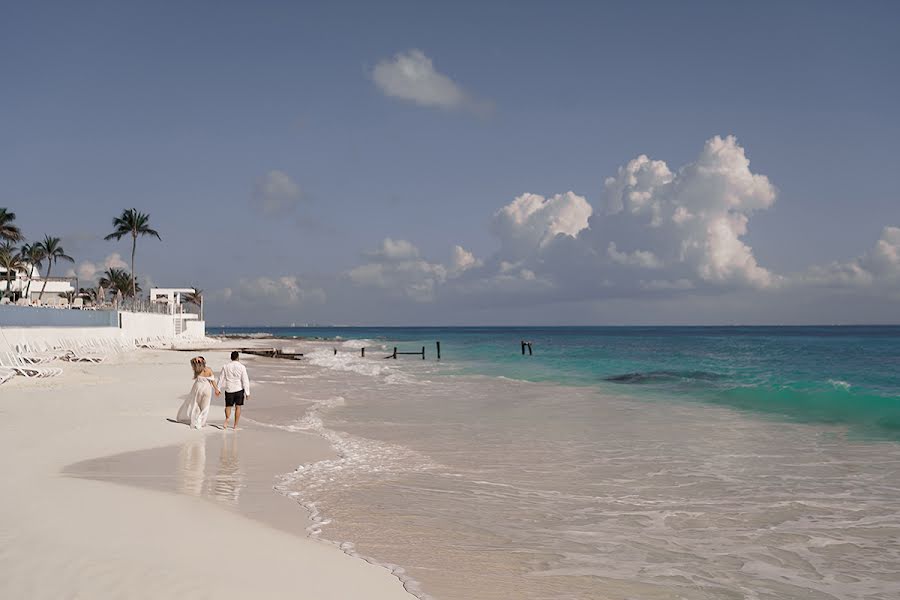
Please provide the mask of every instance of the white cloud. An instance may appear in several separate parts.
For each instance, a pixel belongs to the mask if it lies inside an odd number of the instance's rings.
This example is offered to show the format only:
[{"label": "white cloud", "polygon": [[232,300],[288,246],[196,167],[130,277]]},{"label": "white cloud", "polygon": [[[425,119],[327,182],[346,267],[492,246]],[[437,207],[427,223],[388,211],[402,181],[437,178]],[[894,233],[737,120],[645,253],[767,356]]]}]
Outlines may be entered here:
[{"label": "white cloud", "polygon": [[615,242],[610,242],[607,251],[609,258],[615,263],[622,265],[631,265],[649,269],[658,268],[661,266],[659,259],[651,252],[640,250],[636,250],[630,253],[622,252],[618,252]]},{"label": "white cloud", "polygon": [[74,270],[70,270],[69,276],[77,276],[81,282],[85,284],[98,278],[105,270],[110,268],[129,269],[129,265],[124,261],[119,253],[112,253],[106,257],[102,263],[96,263],[89,261],[83,261],[78,264]]},{"label": "white cloud", "polygon": [[466,250],[461,245],[456,245],[453,249],[449,272],[455,276],[474,268],[482,266],[483,262],[475,257],[472,253]]},{"label": "white cloud", "polygon": [[356,285],[380,288],[409,298],[418,302],[429,302],[435,299],[438,288],[448,281],[459,277],[468,271],[481,267],[483,263],[470,252],[458,245],[454,246],[449,264],[433,263],[421,258],[419,249],[408,241],[386,238],[378,249],[365,253],[367,262],[348,271],[347,276]]},{"label": "white cloud", "polygon": [[[757,264],[751,248],[740,239],[746,234],[750,215],[755,211],[768,208],[775,202],[776,190],[764,175],[752,173],[745,152],[732,135],[724,138],[717,136],[707,141],[697,160],[673,172],[663,161],[652,160],[643,155],[634,159],[605,181],[605,211],[592,217],[590,239],[611,249],[626,247],[636,248],[625,257],[621,251],[608,253],[614,262],[644,267],[669,267],[681,277],[698,278],[708,285],[764,288],[779,284],[779,277]],[[636,255],[638,251],[646,253],[643,261]]]},{"label": "white cloud", "polygon": [[526,193],[521,195],[495,213],[493,223],[493,231],[500,238],[501,244],[506,251],[519,255],[539,250],[561,235],[575,237],[586,228],[593,210],[585,198],[570,192],[546,198],[538,194]]},{"label": "white cloud", "polygon": [[325,302],[325,292],[319,288],[306,288],[302,286],[299,279],[294,276],[282,276],[277,278],[261,277],[253,279],[240,279],[239,284],[239,291],[243,296],[258,299],[264,304],[293,307],[299,306],[307,302]]},{"label": "white cloud", "polygon": [[381,247],[366,254],[371,258],[392,261],[400,261],[413,260],[419,258],[419,251],[413,244],[405,240],[395,240],[391,238],[385,238],[382,243]]},{"label": "white cloud", "polygon": [[758,265],[751,248],[743,241],[752,213],[772,206],[777,192],[766,177],[752,172],[744,150],[733,136],[708,139],[696,161],[674,170],[664,162],[641,155],[619,168],[614,176],[606,179],[596,209],[582,196],[572,192],[545,197],[530,193],[522,194],[495,213],[491,226],[501,245],[485,266],[462,277],[457,289],[480,293],[501,290],[531,291],[544,299],[592,299],[617,296],[638,296],[650,294],[706,293],[745,288],[771,289],[783,283],[783,278]]},{"label": "white cloud", "polygon": [[300,187],[285,173],[279,170],[272,170],[256,182],[251,197],[251,205],[265,216],[276,217],[290,215],[295,211],[302,200],[302,193]]},{"label": "white cloud", "polygon": [[431,59],[418,49],[413,49],[398,53],[392,58],[379,61],[372,71],[372,78],[378,88],[387,96],[410,101],[423,106],[447,109],[462,109],[483,112],[489,109],[489,105],[474,98],[449,77],[436,70]]},{"label": "white cloud", "polygon": [[865,254],[853,260],[845,262],[834,262],[826,266],[817,266],[810,268],[808,272],[797,278],[797,282],[832,287],[886,287],[900,285],[900,228],[890,226],[884,228],[881,235],[874,248]]},{"label": "white cloud", "polygon": [[210,294],[210,297],[221,301],[259,309],[294,309],[303,307],[309,304],[320,304],[325,302],[326,294],[321,288],[307,285],[295,276],[286,275],[278,277],[265,276],[254,278],[240,278],[235,287],[227,287]]},{"label": "white cloud", "polygon": [[490,226],[499,243],[496,252],[481,261],[461,246],[454,246],[447,262],[429,262],[411,242],[388,238],[347,276],[355,284],[381,288],[394,295],[422,302],[446,300],[457,306],[524,306],[547,302],[606,302],[612,299],[689,296],[702,303],[701,296],[713,294],[733,302],[735,298],[802,298],[810,293],[803,288],[813,285],[845,289],[870,289],[881,299],[900,292],[900,227],[886,227],[872,249],[856,259],[812,268],[801,274],[786,277],[759,264],[745,238],[753,215],[774,205],[778,192],[766,176],[752,171],[746,153],[733,136],[709,138],[696,159],[678,169],[643,155],[631,160],[606,179],[593,207],[585,197],[572,192],[547,196],[525,192],[494,213]]}]

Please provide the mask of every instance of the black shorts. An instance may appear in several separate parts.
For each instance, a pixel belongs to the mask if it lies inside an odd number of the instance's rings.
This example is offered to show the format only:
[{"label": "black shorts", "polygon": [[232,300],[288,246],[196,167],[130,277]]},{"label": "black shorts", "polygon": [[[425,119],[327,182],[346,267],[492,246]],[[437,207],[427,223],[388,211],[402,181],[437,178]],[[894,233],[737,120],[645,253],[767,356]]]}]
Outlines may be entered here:
[{"label": "black shorts", "polygon": [[225,407],[231,407],[235,405],[243,406],[244,402],[244,390],[240,390],[236,392],[225,392]]}]

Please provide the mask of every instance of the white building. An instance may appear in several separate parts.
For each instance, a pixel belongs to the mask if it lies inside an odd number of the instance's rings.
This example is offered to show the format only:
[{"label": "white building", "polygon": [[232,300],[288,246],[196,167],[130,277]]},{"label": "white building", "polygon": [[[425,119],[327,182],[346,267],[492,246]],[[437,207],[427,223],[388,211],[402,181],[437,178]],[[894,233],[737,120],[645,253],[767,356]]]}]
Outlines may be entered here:
[{"label": "white building", "polygon": [[[29,278],[26,271],[17,271],[11,281],[11,289],[17,298],[21,298],[20,303],[29,304],[38,304],[45,281],[36,267],[31,267],[30,287]],[[67,305],[69,301],[65,295],[76,291],[72,282],[74,278],[64,277],[52,277],[46,280],[46,286],[40,303],[46,305]],[[0,266],[0,294],[5,294],[7,290],[7,271]],[[27,289],[29,298],[23,298]],[[8,297],[4,297],[3,302],[9,302]]]},{"label": "white building", "polygon": [[184,301],[187,295],[196,293],[195,288],[150,288],[150,305],[156,305],[174,317],[175,334],[179,335],[186,332],[193,332],[202,321],[202,301],[201,299],[200,315],[187,311],[189,305]]}]

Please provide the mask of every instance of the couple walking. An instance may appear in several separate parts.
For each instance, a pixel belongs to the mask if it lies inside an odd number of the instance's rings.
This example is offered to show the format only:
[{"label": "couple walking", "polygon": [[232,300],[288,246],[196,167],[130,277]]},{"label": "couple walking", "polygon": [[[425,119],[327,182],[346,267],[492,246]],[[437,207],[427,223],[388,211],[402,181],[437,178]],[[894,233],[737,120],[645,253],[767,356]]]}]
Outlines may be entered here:
[{"label": "couple walking", "polygon": [[231,354],[231,361],[223,367],[217,380],[203,357],[199,356],[191,359],[191,365],[194,375],[194,382],[190,393],[178,412],[176,420],[197,429],[204,427],[206,423],[213,393],[218,396],[225,391],[225,422],[223,428],[227,429],[233,406],[235,412],[233,428],[237,428],[245,398],[249,397],[249,379],[246,368],[239,360],[239,353],[235,350]]}]

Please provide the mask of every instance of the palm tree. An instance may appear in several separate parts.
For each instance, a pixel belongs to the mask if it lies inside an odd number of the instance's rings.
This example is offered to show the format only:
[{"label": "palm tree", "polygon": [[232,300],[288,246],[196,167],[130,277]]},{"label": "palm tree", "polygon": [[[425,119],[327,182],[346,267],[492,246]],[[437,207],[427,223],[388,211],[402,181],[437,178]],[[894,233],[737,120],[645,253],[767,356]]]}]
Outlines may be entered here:
[{"label": "palm tree", "polygon": [[185,294],[183,297],[184,302],[197,306],[200,312],[199,315],[200,320],[203,320],[203,290],[194,287],[195,292]]},{"label": "palm tree", "polygon": [[19,228],[13,224],[16,218],[15,213],[11,212],[6,208],[0,208],[0,241],[16,242],[21,240],[23,237]]},{"label": "palm tree", "polygon": [[[128,297],[132,295],[132,289],[133,280],[131,275],[122,269],[114,268],[109,268],[101,277],[98,284],[107,290],[121,293],[123,297]],[[141,289],[137,283],[134,289],[135,293]]]},{"label": "palm tree", "polygon": [[42,242],[38,242],[43,250],[44,256],[47,261],[47,271],[38,300],[42,299],[51,270],[53,265],[60,260],[64,260],[74,263],[74,259],[70,256],[66,255],[64,250],[60,244],[60,238],[52,237],[47,234]]},{"label": "palm tree", "polygon": [[103,239],[108,240],[114,239],[118,240],[127,235],[131,235],[133,243],[131,257],[131,280],[132,296],[136,296],[138,287],[136,283],[135,272],[135,261],[136,241],[139,236],[149,235],[154,236],[161,241],[161,237],[157,231],[149,227],[149,214],[141,213],[133,208],[122,211],[122,215],[113,219],[113,225],[116,229]]},{"label": "palm tree", "polygon": [[8,242],[0,247],[0,267],[5,270],[6,287],[3,296],[9,295],[11,297],[13,296],[12,285],[13,275],[24,268],[24,264],[21,256],[13,245]]},{"label": "palm tree", "polygon": [[28,264],[26,267],[26,274],[28,279],[24,296],[28,297],[30,293],[31,279],[34,268],[40,269],[46,256],[42,244],[38,242],[33,244],[23,244],[20,252],[23,258]]}]

